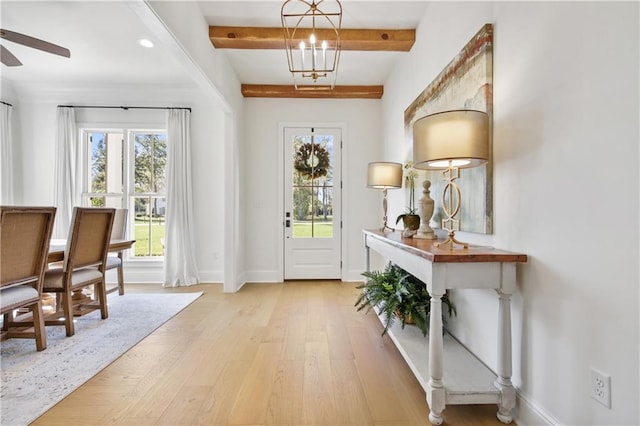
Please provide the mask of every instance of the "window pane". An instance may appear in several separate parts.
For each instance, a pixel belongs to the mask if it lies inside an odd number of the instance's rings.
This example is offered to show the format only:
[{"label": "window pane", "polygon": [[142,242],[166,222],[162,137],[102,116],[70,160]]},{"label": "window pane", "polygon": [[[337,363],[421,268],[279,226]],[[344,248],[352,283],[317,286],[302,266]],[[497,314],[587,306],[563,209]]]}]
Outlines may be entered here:
[{"label": "window pane", "polygon": [[165,211],[166,201],[164,197],[142,196],[144,197],[134,197],[135,220],[133,238],[137,241],[134,245],[135,251],[135,256],[149,257],[164,256],[165,218]]},{"label": "window pane", "polygon": [[102,192],[106,192],[106,134],[102,133],[91,133],[89,136],[89,143],[91,155],[90,180],[90,192],[97,193]]},{"label": "window pane", "polygon": [[332,195],[332,187],[325,182],[325,184],[317,188],[316,206],[314,220],[314,237],[319,238],[333,238],[333,218]]},{"label": "window pane", "polygon": [[306,187],[293,187],[293,202],[294,206],[293,219],[293,238],[308,238],[312,237],[311,208],[312,188]]},{"label": "window pane", "polygon": [[88,136],[90,163],[88,192],[93,193],[123,193],[123,137],[122,133],[89,132]]},{"label": "window pane", "polygon": [[166,144],[166,134],[135,134],[134,140],[135,164],[134,177],[135,193],[164,193],[165,189]]}]

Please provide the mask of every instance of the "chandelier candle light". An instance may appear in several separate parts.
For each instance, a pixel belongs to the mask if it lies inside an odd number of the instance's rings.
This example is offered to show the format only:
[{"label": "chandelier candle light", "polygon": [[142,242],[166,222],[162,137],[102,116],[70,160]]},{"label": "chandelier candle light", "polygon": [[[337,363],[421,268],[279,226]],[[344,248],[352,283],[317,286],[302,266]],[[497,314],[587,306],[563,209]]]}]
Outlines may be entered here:
[{"label": "chandelier candle light", "polygon": [[368,164],[367,185],[370,188],[383,189],[383,225],[380,230],[384,232],[387,229],[394,231],[394,228],[389,227],[387,224],[387,190],[400,188],[402,187],[403,167],[401,163],[389,162],[373,162]]},{"label": "chandelier candle light", "polygon": [[413,127],[413,149],[414,167],[418,169],[437,170],[442,170],[443,178],[446,182],[442,197],[443,210],[447,217],[442,219],[442,229],[448,231],[448,239],[441,243],[435,243],[435,247],[448,244],[452,250],[456,244],[466,249],[469,244],[455,240],[455,231],[460,231],[460,224],[456,216],[460,210],[461,198],[460,189],[456,181],[460,175],[459,168],[469,168],[479,166],[487,162],[489,158],[489,123],[488,116],[485,112],[472,110],[457,110],[442,112],[426,116],[416,121]]},{"label": "chandelier candle light", "polygon": [[293,0],[286,0],[281,9],[281,19],[283,29],[289,69],[293,76],[296,89],[298,88],[297,76],[304,78],[310,78],[315,84],[320,79],[327,79],[328,83],[327,88],[334,89],[340,53],[340,32],[342,16],[342,6],[338,0],[321,0],[317,1]]}]

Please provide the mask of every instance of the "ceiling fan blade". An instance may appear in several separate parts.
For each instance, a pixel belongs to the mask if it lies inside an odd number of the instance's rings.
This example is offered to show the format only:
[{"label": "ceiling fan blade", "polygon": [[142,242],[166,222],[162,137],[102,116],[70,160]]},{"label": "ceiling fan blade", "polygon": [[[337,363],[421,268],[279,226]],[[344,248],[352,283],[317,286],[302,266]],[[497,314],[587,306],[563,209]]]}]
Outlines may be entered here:
[{"label": "ceiling fan blade", "polygon": [[71,52],[67,49],[58,45],[51,43],[32,37],[19,33],[3,29],[0,29],[0,35],[3,39],[26,46],[40,50],[57,55],[69,58]]},{"label": "ceiling fan blade", "polygon": [[5,46],[0,45],[0,59],[2,63],[6,66],[21,66],[22,64],[11,52],[4,47]]}]

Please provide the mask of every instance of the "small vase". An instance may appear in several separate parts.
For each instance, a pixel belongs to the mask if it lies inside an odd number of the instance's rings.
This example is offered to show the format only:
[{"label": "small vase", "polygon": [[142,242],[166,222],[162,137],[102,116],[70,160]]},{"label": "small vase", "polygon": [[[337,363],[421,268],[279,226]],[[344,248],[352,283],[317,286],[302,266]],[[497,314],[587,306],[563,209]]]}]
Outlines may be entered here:
[{"label": "small vase", "polygon": [[402,232],[403,237],[411,237],[416,233],[420,226],[420,216],[416,214],[407,214],[402,217],[404,227],[403,234]]}]

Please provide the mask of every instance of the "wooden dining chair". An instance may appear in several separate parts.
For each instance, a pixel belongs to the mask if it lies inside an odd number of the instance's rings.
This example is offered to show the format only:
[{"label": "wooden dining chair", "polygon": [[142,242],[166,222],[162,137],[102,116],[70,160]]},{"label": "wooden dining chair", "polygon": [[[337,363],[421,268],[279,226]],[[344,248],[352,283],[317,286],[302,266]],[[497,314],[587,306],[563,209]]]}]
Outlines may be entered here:
[{"label": "wooden dining chair", "polygon": [[[117,279],[118,283],[117,286],[106,291],[109,293],[118,290],[119,295],[124,295],[124,285],[123,262],[123,258],[124,250],[121,250],[115,253],[109,253],[107,259],[106,270],[117,269]],[[111,237],[112,240],[124,240],[126,237],[127,209],[116,209],[115,212],[114,220]]]},{"label": "wooden dining chair", "polygon": [[56,293],[56,306],[61,307],[64,314],[62,318],[44,320],[46,325],[64,325],[66,329],[66,335],[71,336],[75,333],[73,319],[72,292],[93,285],[94,289],[93,294],[94,300],[81,306],[85,310],[100,310],[102,319],[108,318],[108,313],[105,282],[106,260],[115,213],[115,209],[109,208],[87,208],[75,207],[66,248],[64,261],[61,267],[48,269],[44,275],[43,292]]},{"label": "wooden dining chair", "polygon": [[[35,338],[37,352],[46,349],[46,334],[41,301],[43,278],[56,211],[56,207],[28,207],[0,206],[0,304],[3,317],[2,338]],[[29,309],[31,316],[27,312],[18,314],[21,308]]]}]

